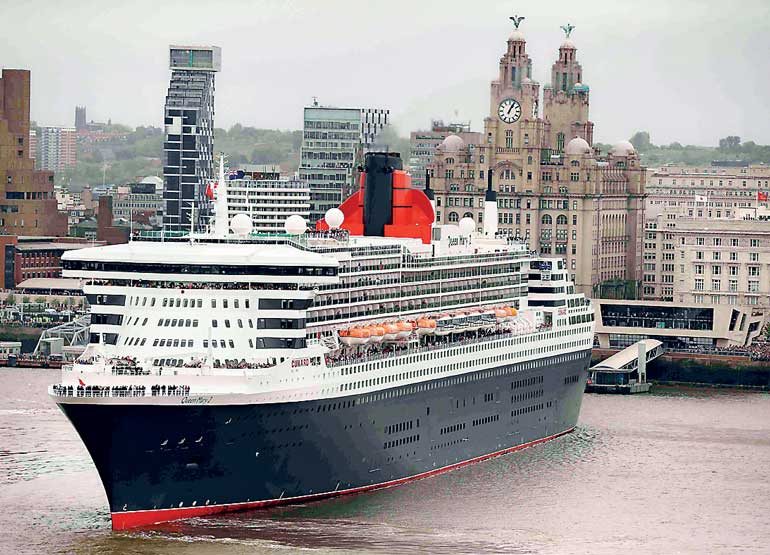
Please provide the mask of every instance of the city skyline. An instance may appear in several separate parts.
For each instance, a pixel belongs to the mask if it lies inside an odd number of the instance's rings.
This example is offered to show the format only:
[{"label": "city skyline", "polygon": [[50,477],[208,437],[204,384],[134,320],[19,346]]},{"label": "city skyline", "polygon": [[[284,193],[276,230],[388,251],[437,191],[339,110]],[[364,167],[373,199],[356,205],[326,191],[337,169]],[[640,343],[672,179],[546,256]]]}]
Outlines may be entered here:
[{"label": "city skyline", "polygon": [[[32,72],[32,118],[42,125],[72,125],[74,105],[88,105],[90,118],[139,125],[161,125],[168,45],[175,43],[216,44],[227,54],[217,86],[217,126],[228,127],[235,123],[271,128],[301,129],[303,108],[316,96],[322,104],[341,106],[374,105],[390,107],[395,125],[403,137],[412,129],[429,128],[431,118],[470,120],[474,130],[481,129],[486,109],[485,86],[498,70],[494,61],[500,39],[514,27],[508,18],[516,10],[527,17],[522,26],[533,61],[533,78],[545,86],[549,80],[549,68],[564,37],[558,26],[571,23],[577,27],[571,37],[586,68],[585,79],[591,87],[598,142],[614,143],[641,129],[650,132],[653,142],[713,145],[723,136],[734,135],[761,143],[770,143],[770,124],[755,115],[763,111],[762,93],[770,83],[770,76],[758,70],[770,42],[762,27],[770,8],[758,2],[745,2],[740,12],[717,13],[717,2],[646,5],[646,10],[632,10],[633,4],[588,4],[575,11],[567,2],[543,7],[496,3],[468,9],[466,4],[446,2],[413,14],[408,4],[396,2],[389,11],[338,2],[315,5],[303,2],[230,3],[227,10],[215,14],[203,2],[177,10],[177,4],[117,6],[102,12],[98,3],[81,2],[64,10],[51,2],[36,3],[38,14],[46,16],[48,40],[36,44],[21,39],[34,31],[35,11],[28,7],[6,5],[4,12],[18,23],[10,28],[3,66],[29,68]],[[157,25],[172,10],[179,27]],[[371,66],[376,62],[380,75],[394,75],[393,79],[372,80]]]}]

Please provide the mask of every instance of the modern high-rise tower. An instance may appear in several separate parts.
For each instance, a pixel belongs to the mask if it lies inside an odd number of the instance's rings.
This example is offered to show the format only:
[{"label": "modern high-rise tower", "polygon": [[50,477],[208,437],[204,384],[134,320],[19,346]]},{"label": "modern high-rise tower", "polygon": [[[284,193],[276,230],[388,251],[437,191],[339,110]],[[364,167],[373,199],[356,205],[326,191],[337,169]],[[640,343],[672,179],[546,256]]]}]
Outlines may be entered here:
[{"label": "modern high-rise tower", "polygon": [[221,70],[221,48],[214,46],[171,46],[170,47],[170,68],[172,73],[165,106],[164,179],[164,229],[169,232],[190,229],[190,216],[194,207],[197,228],[205,223],[209,215],[209,202],[205,194],[207,185],[213,178],[213,149],[215,72]]}]

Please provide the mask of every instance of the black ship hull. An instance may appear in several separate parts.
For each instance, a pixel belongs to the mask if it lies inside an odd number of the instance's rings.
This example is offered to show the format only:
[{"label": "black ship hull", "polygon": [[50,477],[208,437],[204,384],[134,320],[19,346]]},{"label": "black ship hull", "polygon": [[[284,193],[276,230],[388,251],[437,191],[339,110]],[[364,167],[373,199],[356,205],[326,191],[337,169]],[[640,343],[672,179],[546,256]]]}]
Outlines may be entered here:
[{"label": "black ship hull", "polygon": [[416,386],[402,386],[364,395],[282,404],[210,405],[97,404],[59,401],[59,405],[83,439],[104,484],[115,530],[176,519],[321,498],[391,486],[547,440],[572,430],[577,423],[591,351],[583,351],[570,360],[546,359],[542,366],[525,370],[523,365],[504,366],[458,377],[442,378]]}]

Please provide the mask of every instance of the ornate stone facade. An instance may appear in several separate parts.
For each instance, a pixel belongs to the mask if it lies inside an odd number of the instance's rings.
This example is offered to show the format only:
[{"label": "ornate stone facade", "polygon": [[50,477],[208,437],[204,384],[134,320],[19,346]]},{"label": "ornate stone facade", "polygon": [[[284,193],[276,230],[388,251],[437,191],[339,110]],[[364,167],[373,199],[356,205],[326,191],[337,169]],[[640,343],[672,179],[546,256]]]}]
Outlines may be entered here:
[{"label": "ornate stone facade", "polygon": [[488,172],[493,172],[493,188],[497,193],[499,232],[528,239],[531,248],[542,253],[562,256],[578,289],[584,293],[599,296],[603,293],[599,286],[610,282],[634,293],[640,279],[644,214],[645,169],[630,143],[622,140],[604,157],[592,148],[593,123],[588,120],[589,88],[582,83],[582,69],[576,58],[576,47],[568,40],[559,47],[559,57],[552,69],[553,83],[544,88],[544,112],[540,115],[540,85],[531,78],[531,64],[523,34],[517,27],[508,39],[506,49],[500,60],[498,78],[491,83],[490,108],[481,142],[468,144],[460,136],[450,135],[438,148],[433,163],[428,166],[436,199],[437,223],[456,223],[464,217],[472,217],[483,231],[483,208]]}]

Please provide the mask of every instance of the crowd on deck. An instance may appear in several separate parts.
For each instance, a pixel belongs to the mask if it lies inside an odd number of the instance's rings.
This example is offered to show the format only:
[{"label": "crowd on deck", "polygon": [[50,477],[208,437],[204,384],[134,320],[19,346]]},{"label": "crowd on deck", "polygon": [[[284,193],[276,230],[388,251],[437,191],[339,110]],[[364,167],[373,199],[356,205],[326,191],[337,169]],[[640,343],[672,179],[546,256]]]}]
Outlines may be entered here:
[{"label": "crowd on deck", "polygon": [[[57,384],[52,386],[54,394],[58,396],[93,397],[142,397],[146,395],[147,388],[143,385],[111,386],[89,385],[80,385],[76,386]],[[150,391],[152,396],[182,396],[189,395],[190,391],[190,387],[186,385],[152,385]]]},{"label": "crowd on deck", "polygon": [[[156,289],[212,290],[295,290],[300,287],[295,283],[271,283],[259,282],[255,283],[241,282],[187,282],[165,281],[150,281],[128,280],[117,281],[105,280],[94,280],[88,284],[104,286],[127,286]],[[293,279],[291,276],[287,276],[287,280]]]}]

